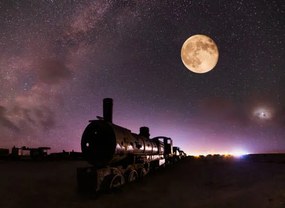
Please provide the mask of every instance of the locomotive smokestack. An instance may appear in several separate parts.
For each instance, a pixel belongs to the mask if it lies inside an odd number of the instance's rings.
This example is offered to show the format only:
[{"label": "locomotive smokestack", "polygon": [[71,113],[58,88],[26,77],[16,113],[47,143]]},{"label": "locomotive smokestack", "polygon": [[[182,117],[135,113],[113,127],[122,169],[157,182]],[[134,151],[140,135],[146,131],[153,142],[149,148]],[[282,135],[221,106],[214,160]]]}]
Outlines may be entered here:
[{"label": "locomotive smokestack", "polygon": [[112,123],[112,119],[113,107],[113,99],[111,98],[104,98],[103,101],[103,119],[108,122]]},{"label": "locomotive smokestack", "polygon": [[149,139],[150,136],[149,129],[148,127],[140,127],[140,131],[139,135],[142,136],[143,136]]}]

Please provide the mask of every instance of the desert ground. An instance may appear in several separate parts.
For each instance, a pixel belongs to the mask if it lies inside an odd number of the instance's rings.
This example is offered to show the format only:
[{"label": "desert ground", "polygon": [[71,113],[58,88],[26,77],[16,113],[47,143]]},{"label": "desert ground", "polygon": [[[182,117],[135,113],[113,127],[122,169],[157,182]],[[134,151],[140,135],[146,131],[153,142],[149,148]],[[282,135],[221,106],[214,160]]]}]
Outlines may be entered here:
[{"label": "desert ground", "polygon": [[152,207],[199,208],[205,207],[214,208],[250,208],[254,207],[263,208],[285,208],[285,163],[278,161],[254,161],[246,159],[237,159],[233,160],[215,159],[208,160],[202,159],[187,158],[175,165],[158,170],[148,175],[140,181],[124,185],[122,188],[114,192],[97,195],[89,194],[81,194],[77,191],[76,182],[76,167],[83,167],[89,165],[83,161],[44,161],[40,162],[24,161],[0,161],[0,207],[11,208],[25,207],[30,208],[36,207],[91,208],[131,207],[138,208]]}]

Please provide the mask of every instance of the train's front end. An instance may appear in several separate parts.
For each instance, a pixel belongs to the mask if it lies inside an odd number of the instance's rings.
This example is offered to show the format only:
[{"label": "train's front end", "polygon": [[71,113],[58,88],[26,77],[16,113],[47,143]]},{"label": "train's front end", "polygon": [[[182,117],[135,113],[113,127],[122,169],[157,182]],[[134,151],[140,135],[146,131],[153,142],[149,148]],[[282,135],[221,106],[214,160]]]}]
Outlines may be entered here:
[{"label": "train's front end", "polygon": [[96,167],[101,167],[107,165],[112,159],[114,155],[116,147],[116,136],[113,127],[112,120],[113,100],[110,98],[105,98],[103,101],[103,118],[98,120],[94,120],[90,121],[90,123],[85,129],[82,136],[81,141],[81,149],[84,157],[88,162],[92,164]]},{"label": "train's front end", "polygon": [[102,167],[108,164],[112,159],[114,155],[116,147],[116,138],[111,124],[110,123],[103,120],[94,120],[96,121],[91,121],[91,122],[86,128],[83,133],[81,141],[81,147],[84,158],[90,163],[97,167]]}]

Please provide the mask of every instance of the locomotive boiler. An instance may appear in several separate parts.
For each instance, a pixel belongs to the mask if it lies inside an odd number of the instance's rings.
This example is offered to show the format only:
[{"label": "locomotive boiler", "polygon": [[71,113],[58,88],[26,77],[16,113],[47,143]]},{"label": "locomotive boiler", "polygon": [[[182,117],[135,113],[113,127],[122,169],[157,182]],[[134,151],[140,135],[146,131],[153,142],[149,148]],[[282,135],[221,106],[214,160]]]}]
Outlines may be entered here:
[{"label": "locomotive boiler", "polygon": [[92,166],[77,169],[77,176],[78,188],[83,191],[88,190],[94,191],[107,190],[117,187],[127,182],[131,182],[147,174],[151,169],[155,169],[160,166],[171,163],[174,157],[173,152],[172,139],[170,138],[161,136],[150,139],[150,136],[148,127],[141,127],[139,134],[132,133],[129,129],[113,124],[112,119],[113,100],[110,98],[105,98],[103,101],[103,117],[97,117],[97,120],[90,120],[90,122],[85,129],[82,136],[81,145],[83,156]]}]

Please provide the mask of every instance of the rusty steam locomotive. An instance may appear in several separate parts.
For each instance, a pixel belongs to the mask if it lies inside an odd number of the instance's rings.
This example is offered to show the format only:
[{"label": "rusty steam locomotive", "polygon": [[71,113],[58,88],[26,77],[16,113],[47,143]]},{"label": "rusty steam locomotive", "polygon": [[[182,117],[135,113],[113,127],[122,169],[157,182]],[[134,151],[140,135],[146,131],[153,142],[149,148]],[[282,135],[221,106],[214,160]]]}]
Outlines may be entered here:
[{"label": "rusty steam locomotive", "polygon": [[77,169],[77,183],[80,191],[90,191],[109,190],[120,186],[126,182],[131,182],[145,175],[150,171],[158,167],[174,163],[176,161],[187,155],[177,147],[173,147],[172,139],[167,137],[161,136],[150,139],[149,129],[146,127],[141,127],[139,134],[132,133],[131,131],[123,127],[113,124],[112,119],[113,100],[110,98],[105,98],[103,101],[103,118],[100,117],[96,120],[91,120],[89,124],[84,131],[81,140],[81,146],[83,157],[93,166],[80,168]]}]

